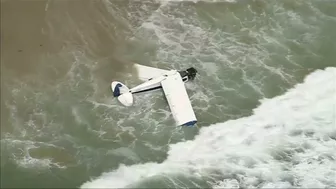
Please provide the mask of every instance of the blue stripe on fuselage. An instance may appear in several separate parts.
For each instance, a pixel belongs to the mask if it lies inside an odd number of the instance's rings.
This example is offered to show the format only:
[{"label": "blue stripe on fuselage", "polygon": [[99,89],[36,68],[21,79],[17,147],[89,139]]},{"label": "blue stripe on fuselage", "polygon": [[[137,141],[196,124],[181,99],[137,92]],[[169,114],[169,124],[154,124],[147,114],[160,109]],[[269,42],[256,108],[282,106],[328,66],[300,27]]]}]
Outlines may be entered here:
[{"label": "blue stripe on fuselage", "polygon": [[156,87],[155,87],[143,90],[142,91],[132,92],[133,94],[138,93],[150,91],[158,89],[163,87],[161,85]]}]

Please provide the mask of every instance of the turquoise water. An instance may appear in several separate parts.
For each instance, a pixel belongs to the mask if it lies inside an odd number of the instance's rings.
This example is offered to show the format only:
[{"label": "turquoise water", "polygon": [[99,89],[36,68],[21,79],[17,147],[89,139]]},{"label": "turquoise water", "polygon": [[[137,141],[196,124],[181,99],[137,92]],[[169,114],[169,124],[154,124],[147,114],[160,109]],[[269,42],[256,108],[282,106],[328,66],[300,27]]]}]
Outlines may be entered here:
[{"label": "turquoise water", "polygon": [[[335,53],[336,1],[276,1],[90,1],[14,1],[1,1],[3,11],[1,33],[2,42],[1,59],[1,186],[6,187],[69,187],[73,188],[122,187],[167,187],[171,188],[238,187],[246,188],[255,187],[335,187],[336,121],[336,92]],[[187,90],[198,120],[197,126],[192,128],[176,128],[168,106],[160,91],[134,97],[136,103],[130,108],[123,107],[112,96],[109,86],[112,80],[119,80],[129,86],[139,84],[131,62],[162,68],[182,70],[193,65],[199,72],[195,81],[187,84]]]}]

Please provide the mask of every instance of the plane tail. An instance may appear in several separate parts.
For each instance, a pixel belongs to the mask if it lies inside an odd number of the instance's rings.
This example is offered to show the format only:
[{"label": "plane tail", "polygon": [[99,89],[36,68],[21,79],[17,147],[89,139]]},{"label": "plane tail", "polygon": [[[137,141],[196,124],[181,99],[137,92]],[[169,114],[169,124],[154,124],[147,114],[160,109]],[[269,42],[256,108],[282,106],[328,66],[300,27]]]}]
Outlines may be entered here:
[{"label": "plane tail", "polygon": [[113,81],[111,84],[111,88],[113,92],[113,96],[118,98],[119,102],[123,104],[125,106],[131,106],[133,103],[133,96],[128,87],[122,83],[117,81]]}]

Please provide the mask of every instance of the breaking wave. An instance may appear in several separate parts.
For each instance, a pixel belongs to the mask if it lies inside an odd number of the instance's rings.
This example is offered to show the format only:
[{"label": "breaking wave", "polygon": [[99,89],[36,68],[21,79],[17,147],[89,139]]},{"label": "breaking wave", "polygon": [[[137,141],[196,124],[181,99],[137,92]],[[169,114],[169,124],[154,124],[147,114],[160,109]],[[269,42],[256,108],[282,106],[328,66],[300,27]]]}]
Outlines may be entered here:
[{"label": "breaking wave", "polygon": [[316,187],[320,188],[336,186],[336,131],[335,127],[336,121],[336,68],[330,67],[323,70],[317,70],[306,77],[303,83],[296,86],[282,95],[271,99],[263,99],[260,106],[256,108],[251,116],[212,125],[201,129],[199,134],[193,140],[170,145],[167,159],[162,163],[148,163],[129,166],[122,165],[116,170],[103,174],[94,180],[84,183],[80,188],[114,188],[140,186],[158,177],[166,179],[165,183],[170,183],[169,187],[190,187],[174,177],[174,175],[183,175],[193,181],[193,187],[199,186],[194,180],[202,180],[213,187],[241,187],[245,188],[256,187]]}]

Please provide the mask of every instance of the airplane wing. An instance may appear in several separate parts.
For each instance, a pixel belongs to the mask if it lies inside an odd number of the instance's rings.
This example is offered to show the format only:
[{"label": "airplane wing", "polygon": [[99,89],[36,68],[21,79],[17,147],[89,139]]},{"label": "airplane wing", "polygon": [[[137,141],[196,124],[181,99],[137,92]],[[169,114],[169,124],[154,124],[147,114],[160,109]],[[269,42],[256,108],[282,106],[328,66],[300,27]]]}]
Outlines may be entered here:
[{"label": "airplane wing", "polygon": [[150,80],[148,79],[156,77],[161,76],[169,72],[171,70],[167,70],[151,67],[138,64],[134,64],[135,67],[137,71],[139,79],[145,81]]},{"label": "airplane wing", "polygon": [[161,83],[163,90],[171,110],[173,116],[176,122],[177,126],[183,126],[181,125],[189,126],[193,126],[197,121],[196,117],[194,112],[189,98],[183,81],[179,73],[178,72],[174,73],[176,74],[170,75],[164,80]]}]

